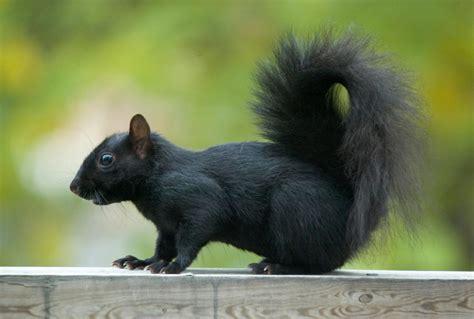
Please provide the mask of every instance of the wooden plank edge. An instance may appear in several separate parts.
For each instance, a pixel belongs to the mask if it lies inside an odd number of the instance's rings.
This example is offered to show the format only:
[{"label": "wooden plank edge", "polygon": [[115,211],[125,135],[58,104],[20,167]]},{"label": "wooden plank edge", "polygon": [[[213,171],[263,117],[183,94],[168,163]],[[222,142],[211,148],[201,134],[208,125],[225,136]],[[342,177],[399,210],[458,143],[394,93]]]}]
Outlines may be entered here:
[{"label": "wooden plank edge", "polygon": [[451,280],[474,281],[474,272],[442,271],[405,271],[383,270],[339,270],[328,274],[320,275],[278,275],[274,276],[264,275],[253,275],[248,269],[216,268],[191,268],[178,275],[157,275],[141,270],[132,270],[119,269],[111,267],[0,267],[0,277],[22,276],[42,276],[53,277],[57,276],[98,277],[158,277],[171,276],[186,277],[190,276],[203,277],[256,278],[286,278],[327,279],[331,278],[338,279],[356,279],[360,278],[369,279],[392,279],[415,280]]}]

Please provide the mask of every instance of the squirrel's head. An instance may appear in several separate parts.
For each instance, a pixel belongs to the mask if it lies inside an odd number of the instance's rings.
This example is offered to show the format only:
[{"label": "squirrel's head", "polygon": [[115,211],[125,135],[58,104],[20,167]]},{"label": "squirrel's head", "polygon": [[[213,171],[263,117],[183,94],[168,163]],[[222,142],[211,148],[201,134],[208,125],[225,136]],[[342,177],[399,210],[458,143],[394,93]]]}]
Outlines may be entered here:
[{"label": "squirrel's head", "polygon": [[70,190],[77,195],[88,200],[92,200],[94,204],[101,205],[105,205],[116,202],[131,200],[135,191],[137,185],[148,175],[153,164],[153,144],[151,138],[150,126],[142,115],[138,114],[131,119],[129,132],[115,134],[107,138],[92,151],[85,159],[79,170],[70,185]]}]

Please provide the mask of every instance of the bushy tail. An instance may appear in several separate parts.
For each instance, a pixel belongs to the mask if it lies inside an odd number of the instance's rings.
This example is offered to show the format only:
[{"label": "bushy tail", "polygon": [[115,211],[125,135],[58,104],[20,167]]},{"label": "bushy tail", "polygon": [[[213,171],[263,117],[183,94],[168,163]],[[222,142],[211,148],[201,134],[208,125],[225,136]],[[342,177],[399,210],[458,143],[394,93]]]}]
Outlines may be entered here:
[{"label": "bushy tail", "polygon": [[[352,187],[353,201],[347,226],[347,243],[353,253],[369,239],[372,232],[386,215],[393,204],[399,204],[397,212],[410,214],[418,189],[416,166],[422,142],[422,113],[415,95],[399,73],[390,65],[386,63],[386,59],[372,50],[369,39],[349,33],[335,37],[330,31],[304,43],[300,43],[294,36],[286,36],[275,52],[275,61],[262,64],[259,69],[256,99],[252,109],[260,116],[261,126],[265,137],[283,147],[285,151],[306,161],[317,164],[339,180],[344,180]],[[341,86],[345,88],[349,97],[348,108],[344,109],[338,90]]]}]

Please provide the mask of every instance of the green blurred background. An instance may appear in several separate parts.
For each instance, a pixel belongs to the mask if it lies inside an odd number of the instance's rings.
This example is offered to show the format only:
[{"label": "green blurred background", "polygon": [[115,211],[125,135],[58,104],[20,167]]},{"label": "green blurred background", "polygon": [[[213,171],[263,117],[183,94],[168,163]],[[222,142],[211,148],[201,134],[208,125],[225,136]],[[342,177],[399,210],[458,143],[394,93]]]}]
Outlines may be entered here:
[{"label": "green blurred background", "polygon": [[[423,172],[425,179],[424,213],[416,241],[407,233],[384,240],[345,267],[352,268],[474,270],[473,113],[473,1],[203,1],[187,2],[122,0],[41,0],[0,0],[0,266],[107,266],[113,259],[129,254],[147,258],[153,250],[155,230],[130,204],[97,207],[70,194],[68,185],[86,154],[109,133],[127,129],[130,116],[139,112],[146,115],[153,127],[178,145],[195,149],[226,142],[259,139],[246,103],[251,99],[252,79],[256,61],[269,57],[273,45],[282,33],[291,29],[303,34],[310,34],[319,27],[328,24],[342,29],[355,25],[377,38],[380,49],[395,52],[395,59],[415,73],[417,87],[428,106],[431,118],[429,126],[430,146]],[[213,244],[203,249],[193,266],[220,267],[243,267],[259,258],[224,245]]]}]

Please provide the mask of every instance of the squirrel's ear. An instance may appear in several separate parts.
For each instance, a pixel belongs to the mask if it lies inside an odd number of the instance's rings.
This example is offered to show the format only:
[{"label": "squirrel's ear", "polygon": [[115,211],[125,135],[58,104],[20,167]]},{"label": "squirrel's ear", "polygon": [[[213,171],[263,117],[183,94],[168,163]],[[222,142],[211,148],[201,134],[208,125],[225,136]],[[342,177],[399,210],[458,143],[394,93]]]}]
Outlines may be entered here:
[{"label": "squirrel's ear", "polygon": [[150,128],[145,118],[140,114],[136,114],[131,118],[130,125],[129,136],[133,149],[139,158],[143,159],[147,156],[151,148],[151,139],[150,135],[151,133]]}]

